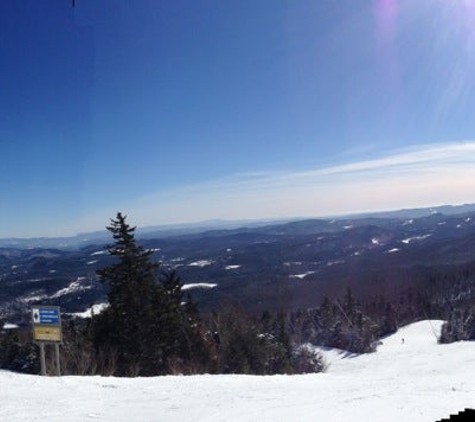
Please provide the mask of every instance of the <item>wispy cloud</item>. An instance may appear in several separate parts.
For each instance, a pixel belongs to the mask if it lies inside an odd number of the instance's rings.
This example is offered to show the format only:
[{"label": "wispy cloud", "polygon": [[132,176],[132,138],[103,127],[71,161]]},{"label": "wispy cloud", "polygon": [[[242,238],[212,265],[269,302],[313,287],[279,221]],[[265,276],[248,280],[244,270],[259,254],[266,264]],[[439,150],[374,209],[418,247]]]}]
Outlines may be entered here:
[{"label": "wispy cloud", "polygon": [[475,141],[452,144],[440,144],[393,151],[382,157],[374,159],[341,164],[308,170],[283,172],[248,173],[186,188],[190,192],[200,192],[214,190],[226,191],[232,189],[242,189],[248,191],[275,189],[314,186],[333,185],[342,183],[346,184],[350,180],[352,184],[359,182],[374,182],[380,177],[385,180],[391,176],[394,181],[415,177],[414,182],[420,175],[436,174],[437,178],[432,181],[435,186],[441,176],[450,177],[449,170],[456,176],[462,171],[470,171],[475,170]]},{"label": "wispy cloud", "polygon": [[475,140],[458,143],[429,145],[394,151],[378,158],[364,161],[341,163],[337,165],[299,171],[259,172],[235,175],[221,179],[161,192],[137,199],[132,203],[117,204],[123,210],[128,212],[139,225],[162,223],[190,222],[218,218],[230,219],[317,216],[342,214],[355,212],[471,202],[475,201]]}]

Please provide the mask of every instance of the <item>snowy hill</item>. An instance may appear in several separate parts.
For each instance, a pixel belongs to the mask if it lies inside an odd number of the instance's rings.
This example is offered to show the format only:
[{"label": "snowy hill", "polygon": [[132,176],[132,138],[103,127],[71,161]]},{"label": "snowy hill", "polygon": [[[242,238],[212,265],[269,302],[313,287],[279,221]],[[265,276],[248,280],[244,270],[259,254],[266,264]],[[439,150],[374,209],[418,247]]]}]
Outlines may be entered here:
[{"label": "snowy hill", "polygon": [[296,376],[269,376],[265,377],[236,375],[171,376],[165,377],[125,379],[109,377],[81,377],[43,378],[0,371],[0,419],[11,421],[37,420],[60,421],[279,421],[435,421],[468,407],[475,408],[475,343],[471,341],[438,346],[435,336],[440,332],[442,321],[422,321],[403,328],[393,335],[383,340],[376,353],[358,356],[335,350],[324,351],[330,365],[327,373]]}]

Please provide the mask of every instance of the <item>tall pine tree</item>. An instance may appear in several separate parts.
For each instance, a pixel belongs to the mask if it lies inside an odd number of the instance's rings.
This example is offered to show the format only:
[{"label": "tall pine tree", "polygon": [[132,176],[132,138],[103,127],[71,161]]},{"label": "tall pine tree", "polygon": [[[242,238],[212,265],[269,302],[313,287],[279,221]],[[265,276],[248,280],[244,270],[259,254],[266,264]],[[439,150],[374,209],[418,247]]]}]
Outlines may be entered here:
[{"label": "tall pine tree", "polygon": [[193,306],[182,304],[183,297],[182,284],[179,277],[174,273],[163,273],[160,278],[158,272],[160,264],[151,261],[152,252],[136,244],[134,235],[135,229],[126,223],[126,217],[119,213],[107,228],[112,234],[115,242],[107,247],[110,255],[114,260],[110,266],[97,271],[101,281],[108,286],[109,307],[105,311],[94,318],[94,341],[101,355],[107,355],[111,361],[115,361],[117,369],[116,374],[124,376],[139,375],[147,376],[167,373],[170,361],[189,359],[192,354],[191,347],[196,345],[195,335],[199,322]]}]

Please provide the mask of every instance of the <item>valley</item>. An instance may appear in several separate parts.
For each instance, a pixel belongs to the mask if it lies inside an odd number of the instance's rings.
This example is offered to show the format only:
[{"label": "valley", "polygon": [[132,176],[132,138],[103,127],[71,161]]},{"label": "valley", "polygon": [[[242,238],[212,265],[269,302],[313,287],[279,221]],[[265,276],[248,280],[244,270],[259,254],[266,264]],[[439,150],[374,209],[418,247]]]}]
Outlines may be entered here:
[{"label": "valley", "polygon": [[[422,286],[432,274],[470,266],[475,260],[475,210],[465,206],[457,210],[444,208],[445,214],[433,209],[408,211],[333,219],[312,219],[245,227],[173,233],[169,232],[143,231],[138,237],[139,244],[154,251],[152,259],[162,263],[162,269],[176,270],[184,285],[184,289],[198,304],[200,311],[210,311],[229,301],[237,302],[253,313],[283,309],[290,311],[319,305],[324,296],[335,297],[341,296],[349,286],[358,298],[368,298],[380,295],[396,299],[402,292]],[[32,304],[53,304],[61,307],[66,314],[80,313],[106,301],[106,291],[98,281],[96,270],[111,263],[106,251],[107,233],[95,236],[101,241],[83,246],[84,241],[64,247],[49,240],[47,247],[41,247],[41,241],[31,248],[4,246],[0,248],[0,307],[5,318],[14,322],[26,322],[22,316]]]}]

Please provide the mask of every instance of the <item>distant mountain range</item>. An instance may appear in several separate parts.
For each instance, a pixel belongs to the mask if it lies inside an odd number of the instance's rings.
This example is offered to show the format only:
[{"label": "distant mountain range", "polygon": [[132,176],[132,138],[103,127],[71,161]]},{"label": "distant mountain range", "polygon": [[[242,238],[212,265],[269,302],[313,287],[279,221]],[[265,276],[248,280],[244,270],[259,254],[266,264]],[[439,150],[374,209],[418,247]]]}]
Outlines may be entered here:
[{"label": "distant mountain range", "polygon": [[[446,206],[427,209],[408,210],[325,219],[306,219],[284,222],[248,222],[243,226],[234,222],[209,222],[204,224],[175,227],[154,227],[138,230],[139,243],[155,251],[153,257],[166,268],[174,268],[182,278],[186,291],[192,294],[202,310],[214,309],[229,300],[239,301],[251,311],[304,308],[317,305],[324,295],[341,295],[349,285],[358,296],[389,295],[393,296],[406,289],[417,286],[432,273],[475,263],[475,204],[455,207]],[[7,315],[17,315],[33,304],[53,304],[62,306],[63,310],[71,313],[82,312],[91,306],[105,301],[105,291],[97,279],[96,270],[111,263],[104,246],[112,240],[105,231],[70,238],[52,239],[3,239],[0,244],[0,310]]]},{"label": "distant mountain range", "polygon": [[[316,219],[304,218],[287,218],[289,219],[269,220],[260,219],[256,220],[210,220],[197,223],[175,224],[142,227],[138,227],[136,233],[138,239],[147,239],[173,237],[182,235],[197,234],[217,230],[227,230],[245,228],[251,229],[265,226],[282,224],[290,222],[303,221],[316,221]],[[0,238],[0,247],[13,248],[42,248],[77,249],[92,244],[107,244],[110,240],[109,234],[105,229],[100,231],[79,234],[75,236],[65,237],[14,238]],[[474,212],[475,204],[465,204],[463,205],[445,205],[436,207],[407,209],[359,214],[351,214],[347,216],[328,217],[320,221],[326,221],[334,219],[342,220],[347,219],[386,218],[405,219],[426,217],[438,212],[448,216]]]}]

